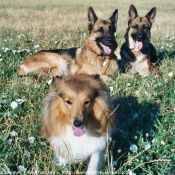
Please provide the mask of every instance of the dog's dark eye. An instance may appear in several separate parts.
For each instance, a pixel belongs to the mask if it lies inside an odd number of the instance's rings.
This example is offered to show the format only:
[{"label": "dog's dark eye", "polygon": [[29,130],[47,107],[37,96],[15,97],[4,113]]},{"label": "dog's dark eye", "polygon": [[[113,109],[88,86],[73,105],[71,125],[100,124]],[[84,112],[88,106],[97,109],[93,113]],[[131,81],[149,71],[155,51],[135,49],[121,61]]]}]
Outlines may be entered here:
[{"label": "dog's dark eye", "polygon": [[138,25],[135,25],[131,27],[135,28],[133,29],[138,29]]},{"label": "dog's dark eye", "polygon": [[85,101],[84,104],[87,105],[91,102],[89,101]]},{"label": "dog's dark eye", "polygon": [[147,31],[148,27],[144,25],[143,28],[145,31],[146,29]]},{"label": "dog's dark eye", "polygon": [[101,28],[98,28],[97,32],[101,32],[100,33],[104,32],[104,31],[103,27],[99,27]]},{"label": "dog's dark eye", "polygon": [[72,102],[68,100],[64,102],[68,103],[67,104],[71,105],[72,103]]}]

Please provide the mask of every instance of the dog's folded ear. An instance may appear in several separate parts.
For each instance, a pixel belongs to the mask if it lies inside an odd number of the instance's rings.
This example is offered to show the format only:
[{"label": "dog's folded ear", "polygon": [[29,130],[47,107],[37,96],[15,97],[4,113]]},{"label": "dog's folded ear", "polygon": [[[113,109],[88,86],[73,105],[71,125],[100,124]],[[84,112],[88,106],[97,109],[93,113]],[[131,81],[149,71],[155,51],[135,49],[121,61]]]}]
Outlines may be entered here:
[{"label": "dog's folded ear", "polygon": [[129,23],[138,16],[137,10],[136,9],[134,5],[132,4],[131,3],[128,13],[129,18],[128,21]]},{"label": "dog's folded ear", "polygon": [[88,24],[89,31],[91,31],[94,25],[98,18],[94,11],[92,7],[89,7],[88,11],[88,15],[89,25]]},{"label": "dog's folded ear", "polygon": [[113,25],[117,25],[116,24],[118,20],[118,9],[116,9],[113,13],[109,19],[110,19]]},{"label": "dog's folded ear", "polygon": [[146,17],[151,24],[154,22],[156,14],[156,7],[152,8],[147,14]]}]

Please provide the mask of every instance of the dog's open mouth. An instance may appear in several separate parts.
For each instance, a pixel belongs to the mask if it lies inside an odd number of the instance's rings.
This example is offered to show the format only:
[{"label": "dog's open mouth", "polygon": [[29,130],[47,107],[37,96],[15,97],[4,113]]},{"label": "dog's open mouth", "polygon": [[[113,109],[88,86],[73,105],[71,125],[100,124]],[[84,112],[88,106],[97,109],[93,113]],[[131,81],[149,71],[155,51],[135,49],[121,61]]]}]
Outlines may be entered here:
[{"label": "dog's open mouth", "polygon": [[109,46],[105,45],[100,42],[99,45],[102,50],[104,54],[109,55],[111,52],[111,50]]},{"label": "dog's open mouth", "polygon": [[135,42],[136,48],[136,49],[141,50],[143,47],[143,42],[141,41],[136,40]]},{"label": "dog's open mouth", "polygon": [[84,134],[86,133],[84,129],[82,128],[84,127],[73,127],[74,133],[75,136],[80,137]]}]

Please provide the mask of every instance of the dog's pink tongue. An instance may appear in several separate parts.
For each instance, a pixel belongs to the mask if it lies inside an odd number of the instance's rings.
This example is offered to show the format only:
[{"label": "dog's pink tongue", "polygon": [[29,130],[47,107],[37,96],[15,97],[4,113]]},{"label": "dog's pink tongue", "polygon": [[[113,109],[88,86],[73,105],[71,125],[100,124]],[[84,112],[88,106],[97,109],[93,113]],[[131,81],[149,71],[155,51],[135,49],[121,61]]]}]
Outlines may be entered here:
[{"label": "dog's pink tongue", "polygon": [[136,48],[139,50],[141,50],[143,46],[143,42],[139,41],[136,41]]},{"label": "dog's pink tongue", "polygon": [[106,54],[110,54],[111,53],[111,49],[107,46],[101,43],[101,47],[102,46],[104,51]]},{"label": "dog's pink tongue", "polygon": [[79,137],[83,135],[84,133],[85,135],[85,130],[84,132],[83,128],[75,127],[74,130],[74,135]]}]

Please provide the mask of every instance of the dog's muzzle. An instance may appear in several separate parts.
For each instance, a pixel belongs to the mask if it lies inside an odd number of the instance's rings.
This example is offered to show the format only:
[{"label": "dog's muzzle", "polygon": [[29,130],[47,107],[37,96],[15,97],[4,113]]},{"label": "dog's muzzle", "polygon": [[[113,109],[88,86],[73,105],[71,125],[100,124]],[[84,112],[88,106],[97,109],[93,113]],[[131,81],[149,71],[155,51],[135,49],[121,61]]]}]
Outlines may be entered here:
[{"label": "dog's muzzle", "polygon": [[140,32],[139,31],[136,35],[136,42],[135,40],[136,49],[141,50],[143,47],[143,34]]},{"label": "dog's muzzle", "polygon": [[73,125],[74,135],[79,137],[86,133],[84,129],[83,128],[84,125],[82,121],[78,120],[75,120],[73,123]]}]

